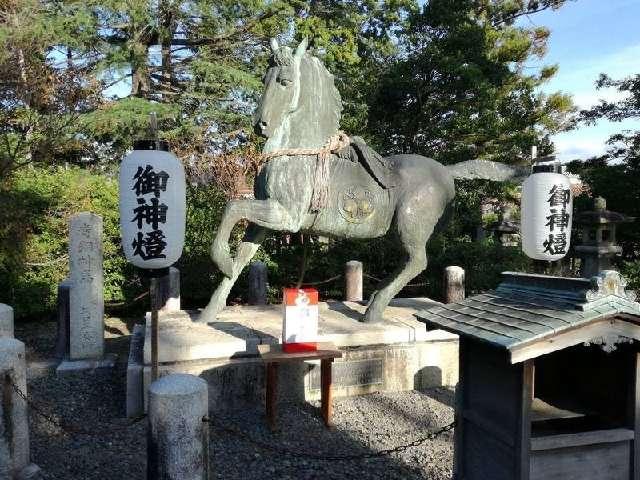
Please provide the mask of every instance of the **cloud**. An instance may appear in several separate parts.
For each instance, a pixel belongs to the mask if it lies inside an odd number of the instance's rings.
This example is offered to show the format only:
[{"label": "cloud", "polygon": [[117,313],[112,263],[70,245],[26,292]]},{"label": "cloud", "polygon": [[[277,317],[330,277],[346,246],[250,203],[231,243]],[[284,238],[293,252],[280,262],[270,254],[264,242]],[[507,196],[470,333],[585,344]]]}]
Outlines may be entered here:
[{"label": "cloud", "polygon": [[591,58],[589,63],[577,68],[573,65],[560,63],[560,68],[556,77],[542,88],[546,92],[562,91],[572,95],[575,103],[579,108],[588,108],[599,103],[599,100],[616,101],[624,97],[615,89],[609,88],[597,90],[595,86],[595,82],[601,73],[606,73],[616,80],[637,73],[640,68],[638,61],[640,57],[640,44],[636,44],[625,47],[619,51],[598,57]]},{"label": "cloud", "polygon": [[572,135],[573,132],[568,132],[552,137],[556,148],[555,154],[558,160],[563,161],[568,161],[578,159],[584,159],[600,155],[606,152],[605,138],[596,137],[588,139],[582,138],[576,135]]},{"label": "cloud", "polygon": [[[579,109],[587,109],[597,104],[602,100],[613,102],[621,100],[625,96],[615,89],[609,88],[597,90],[595,86],[595,82],[599,75],[604,72],[614,79],[620,79],[640,72],[640,65],[637,61],[640,57],[640,43],[627,46],[615,52],[590,58],[588,62],[582,61],[579,67],[575,67],[575,63],[570,62],[565,65],[561,62],[559,71],[556,77],[543,87],[545,92],[553,92],[559,90],[572,95],[574,102]],[[583,159],[605,153],[608,147],[605,142],[611,135],[626,130],[640,130],[640,119],[631,119],[621,122],[614,123],[606,120],[599,120],[595,126],[582,125],[575,130],[559,134],[552,137],[556,147],[556,156],[561,160]]]}]

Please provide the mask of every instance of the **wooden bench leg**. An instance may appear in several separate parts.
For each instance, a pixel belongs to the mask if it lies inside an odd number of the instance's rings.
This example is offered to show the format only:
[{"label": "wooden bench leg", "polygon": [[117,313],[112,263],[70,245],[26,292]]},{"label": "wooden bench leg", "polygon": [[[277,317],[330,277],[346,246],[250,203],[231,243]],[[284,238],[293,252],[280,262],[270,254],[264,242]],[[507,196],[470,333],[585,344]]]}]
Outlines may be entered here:
[{"label": "wooden bench leg", "polygon": [[332,427],[332,368],[333,359],[321,359],[321,410],[325,425],[328,427]]},{"label": "wooden bench leg", "polygon": [[272,431],[276,430],[277,416],[277,394],[278,372],[278,364],[274,362],[268,362],[266,365],[266,393],[265,397],[266,403],[266,413],[269,426]]}]

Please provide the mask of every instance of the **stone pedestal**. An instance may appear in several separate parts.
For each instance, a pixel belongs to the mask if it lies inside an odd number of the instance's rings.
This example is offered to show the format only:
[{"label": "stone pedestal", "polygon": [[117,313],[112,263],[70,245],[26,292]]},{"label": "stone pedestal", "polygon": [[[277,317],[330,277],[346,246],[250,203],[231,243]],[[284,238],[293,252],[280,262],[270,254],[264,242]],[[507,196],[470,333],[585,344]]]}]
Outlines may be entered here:
[{"label": "stone pedestal", "polygon": [[[442,331],[427,332],[425,326],[414,318],[414,312],[440,305],[428,299],[395,299],[385,313],[385,322],[370,324],[359,322],[367,306],[354,302],[328,302],[319,304],[319,341],[330,341],[343,350],[343,359],[334,363],[334,396],[347,396],[382,391],[399,391],[439,386],[453,386],[457,381],[457,337]],[[228,307],[219,316],[217,321],[207,325],[194,322],[200,316],[198,311],[162,315],[159,324],[159,374],[190,373],[206,379],[209,385],[210,409],[223,410],[244,403],[261,403],[263,394],[263,365],[258,355],[258,344],[280,344],[282,331],[282,307],[278,305]],[[140,415],[144,409],[146,390],[150,382],[150,321],[146,327],[136,327],[132,341],[127,376],[127,412],[130,417]],[[320,395],[320,366],[316,361],[298,365],[282,366],[280,385],[282,397],[301,401],[318,399]]]},{"label": "stone pedestal", "polygon": [[70,321],[69,360],[94,360],[102,358],[104,354],[104,317],[103,276],[102,217],[88,212],[81,212],[70,219],[69,237],[70,279],[71,283],[70,302]]},{"label": "stone pedestal", "polygon": [[0,303],[0,337],[14,337],[14,314],[13,309],[11,306]]},{"label": "stone pedestal", "polygon": [[149,427],[147,453],[147,480],[207,480],[209,471],[208,436],[208,424],[202,421],[208,416],[208,406],[207,383],[202,379],[195,376],[182,374],[171,374],[152,383],[149,390]]}]

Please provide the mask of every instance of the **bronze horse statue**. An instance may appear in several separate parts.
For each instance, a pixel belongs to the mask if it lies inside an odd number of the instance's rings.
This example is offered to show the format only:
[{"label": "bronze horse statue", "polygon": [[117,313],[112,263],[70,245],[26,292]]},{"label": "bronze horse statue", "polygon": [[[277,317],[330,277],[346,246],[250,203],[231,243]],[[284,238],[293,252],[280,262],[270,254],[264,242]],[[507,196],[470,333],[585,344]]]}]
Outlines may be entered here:
[{"label": "bronze horse statue", "polygon": [[[523,169],[489,161],[473,160],[445,167],[432,159],[417,155],[398,155],[382,158],[357,139],[350,147],[326,156],[323,204],[312,208],[317,196],[320,155],[291,154],[292,151],[321,150],[338,131],[342,107],[341,97],[330,74],[319,59],[308,53],[306,38],[293,50],[288,47],[280,47],[274,39],[271,43],[272,55],[269,68],[264,78],[264,93],[254,116],[254,125],[257,132],[267,138],[263,153],[272,156],[257,175],[255,186],[255,199],[232,200],[228,203],[211,248],[212,259],[225,276],[201,315],[200,322],[212,322],[225,306],[228,294],[241,272],[254,256],[267,230],[308,233],[345,238],[374,238],[384,235],[393,225],[397,230],[406,255],[392,275],[382,281],[370,298],[363,321],[368,322],[382,321],[384,311],[393,297],[410,281],[427,267],[426,244],[436,227],[443,222],[455,196],[454,178],[481,178],[498,181],[512,180],[523,176]],[[242,219],[250,223],[233,259],[228,242],[233,227]]]}]

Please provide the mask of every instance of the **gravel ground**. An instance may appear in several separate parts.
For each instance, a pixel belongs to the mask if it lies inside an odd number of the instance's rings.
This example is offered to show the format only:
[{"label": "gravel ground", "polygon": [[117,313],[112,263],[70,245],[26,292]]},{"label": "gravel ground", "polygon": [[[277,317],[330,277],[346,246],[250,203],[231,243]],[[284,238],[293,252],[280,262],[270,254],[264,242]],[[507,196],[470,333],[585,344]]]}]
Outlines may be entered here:
[{"label": "gravel ground", "polygon": [[[216,415],[210,431],[211,478],[252,480],[279,479],[419,479],[442,480],[451,478],[453,436],[450,431],[435,439],[391,455],[366,459],[322,461],[279,454],[265,448],[256,446],[255,442],[286,450],[333,456],[371,453],[409,443],[452,421],[452,392],[445,389],[434,389],[427,392],[376,394],[334,400],[334,429],[328,430],[322,425],[317,404],[279,404],[279,432],[271,433],[266,426],[263,407],[259,406],[224,412]],[[46,420],[31,408],[30,423],[32,460],[42,468],[47,480],[145,479],[146,421],[130,425],[125,416],[126,367],[122,362],[113,371],[87,372],[57,378],[49,365],[52,324],[39,329],[19,328],[16,336],[27,343],[30,363],[29,395],[35,406],[50,418],[67,426],[66,431]],[[118,352],[123,361],[128,332],[126,322],[108,321],[111,337],[107,342],[108,350]],[[239,431],[241,435],[220,429],[217,423]]]}]

